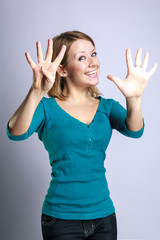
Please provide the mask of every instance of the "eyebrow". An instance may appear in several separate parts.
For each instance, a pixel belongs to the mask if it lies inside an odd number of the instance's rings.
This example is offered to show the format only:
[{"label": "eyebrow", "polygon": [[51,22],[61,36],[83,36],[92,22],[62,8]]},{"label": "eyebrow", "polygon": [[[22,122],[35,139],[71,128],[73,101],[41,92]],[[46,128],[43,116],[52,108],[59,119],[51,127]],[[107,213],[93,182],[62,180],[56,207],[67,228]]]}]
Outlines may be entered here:
[{"label": "eyebrow", "polygon": [[[77,54],[87,52],[85,51],[79,51],[81,52],[76,52],[78,53],[74,54],[74,58]],[[96,49],[94,48],[90,51],[92,52]]]}]

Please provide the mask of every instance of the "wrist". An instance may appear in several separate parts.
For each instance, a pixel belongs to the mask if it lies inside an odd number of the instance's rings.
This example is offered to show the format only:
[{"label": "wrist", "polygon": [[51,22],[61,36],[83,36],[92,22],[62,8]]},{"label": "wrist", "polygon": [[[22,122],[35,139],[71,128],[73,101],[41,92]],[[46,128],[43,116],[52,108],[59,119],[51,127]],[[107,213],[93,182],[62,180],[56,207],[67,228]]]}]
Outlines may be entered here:
[{"label": "wrist", "polygon": [[135,96],[131,97],[125,97],[126,99],[126,101],[134,102],[139,101],[141,100],[141,96]]},{"label": "wrist", "polygon": [[143,126],[143,122],[141,106],[141,97],[132,97],[130,98],[126,98],[127,112],[126,122],[127,124],[127,128],[132,131],[136,131],[140,130]]},{"label": "wrist", "polygon": [[139,97],[126,97],[127,110],[128,109],[136,109],[141,107],[141,96]]},{"label": "wrist", "polygon": [[36,89],[31,86],[31,88],[29,90],[28,97],[32,99],[34,102],[39,103],[44,96],[45,96],[46,92],[43,91],[39,89]]},{"label": "wrist", "polygon": [[42,90],[37,88],[37,89],[32,86],[31,85],[29,92],[34,98],[43,98],[45,96],[46,92]]}]

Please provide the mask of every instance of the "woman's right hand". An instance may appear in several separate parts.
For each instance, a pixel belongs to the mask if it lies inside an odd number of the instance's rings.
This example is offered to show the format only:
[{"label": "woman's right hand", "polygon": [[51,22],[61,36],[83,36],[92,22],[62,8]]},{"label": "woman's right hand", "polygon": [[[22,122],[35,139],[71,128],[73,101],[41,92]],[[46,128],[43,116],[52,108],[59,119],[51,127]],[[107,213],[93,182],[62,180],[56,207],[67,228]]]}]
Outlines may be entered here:
[{"label": "woman's right hand", "polygon": [[44,61],[41,47],[41,43],[39,42],[36,43],[37,49],[37,54],[38,64],[35,63],[32,59],[29,53],[27,51],[25,54],[27,60],[32,69],[33,73],[33,80],[32,89],[40,90],[40,92],[44,92],[44,94],[48,92],[52,87],[55,81],[55,78],[57,69],[63,58],[66,50],[66,46],[64,44],[62,47],[59,54],[58,55],[54,61],[55,62],[51,62],[53,51],[53,41],[54,40],[50,39],[48,41],[48,46],[45,59]]}]

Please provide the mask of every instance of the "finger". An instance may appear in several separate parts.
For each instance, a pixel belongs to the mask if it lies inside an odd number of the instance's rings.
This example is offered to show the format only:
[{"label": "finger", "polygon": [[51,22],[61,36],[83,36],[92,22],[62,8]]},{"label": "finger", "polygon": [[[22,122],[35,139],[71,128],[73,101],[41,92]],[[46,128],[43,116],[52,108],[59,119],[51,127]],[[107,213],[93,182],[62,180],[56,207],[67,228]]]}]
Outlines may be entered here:
[{"label": "finger", "polygon": [[35,62],[33,61],[29,53],[27,52],[26,51],[25,55],[28,62],[32,69],[36,66]]},{"label": "finger", "polygon": [[48,46],[46,54],[46,60],[50,62],[51,62],[52,57],[53,53],[53,41],[54,40],[50,39],[48,41]]},{"label": "finger", "polygon": [[151,70],[148,72],[149,78],[154,74],[157,68],[158,64],[156,63],[155,63]]},{"label": "finger", "polygon": [[118,88],[121,89],[122,84],[122,80],[117,77],[113,75],[108,75],[107,78],[115,83]]},{"label": "finger", "polygon": [[66,46],[64,45],[63,45],[58,55],[54,61],[55,62],[53,62],[56,67],[57,69],[62,60],[64,56],[66,50]]},{"label": "finger", "polygon": [[126,50],[126,58],[127,68],[129,69],[133,67],[133,64],[131,56],[131,50],[132,49],[128,48]]},{"label": "finger", "polygon": [[139,48],[138,47],[137,52],[135,59],[135,67],[138,66],[142,65],[141,64],[141,60],[142,50],[143,49]]},{"label": "finger", "polygon": [[43,56],[41,48],[41,43],[39,42],[36,43],[37,49],[37,55],[38,63],[42,62],[43,60]]},{"label": "finger", "polygon": [[142,66],[142,67],[145,71],[148,65],[149,54],[150,53],[146,52],[144,58]]}]

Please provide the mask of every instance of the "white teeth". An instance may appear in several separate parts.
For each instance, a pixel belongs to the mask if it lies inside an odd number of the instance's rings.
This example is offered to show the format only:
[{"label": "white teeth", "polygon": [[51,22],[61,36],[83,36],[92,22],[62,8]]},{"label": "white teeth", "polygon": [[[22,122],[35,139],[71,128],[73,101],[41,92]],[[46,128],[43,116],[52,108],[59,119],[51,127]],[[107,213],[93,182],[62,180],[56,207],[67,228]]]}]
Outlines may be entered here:
[{"label": "white teeth", "polygon": [[90,75],[97,73],[96,72],[98,71],[95,71],[91,72],[85,74]]}]

